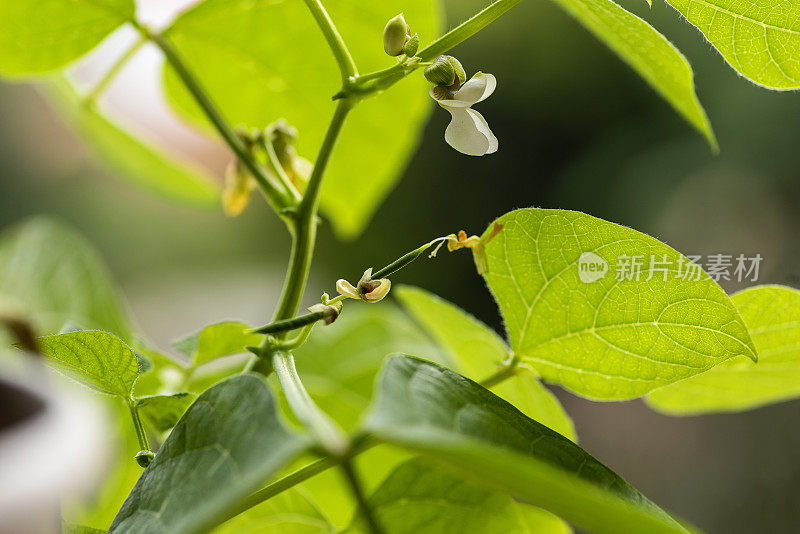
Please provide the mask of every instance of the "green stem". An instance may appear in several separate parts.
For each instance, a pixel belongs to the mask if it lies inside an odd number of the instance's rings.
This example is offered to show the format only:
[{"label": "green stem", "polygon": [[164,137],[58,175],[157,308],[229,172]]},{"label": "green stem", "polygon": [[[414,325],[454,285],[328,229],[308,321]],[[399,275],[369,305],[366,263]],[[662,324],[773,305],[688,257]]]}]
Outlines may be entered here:
[{"label": "green stem", "polygon": [[273,320],[283,320],[292,318],[297,312],[306,284],[315,245],[317,226],[317,214],[319,202],[319,195],[323,176],[345,120],[352,106],[348,100],[339,100],[335,112],[324,139],[302,200],[298,207],[292,228],[294,240],[287,274],[281,296]]},{"label": "green stem", "polygon": [[353,59],[343,39],[336,28],[332,20],[319,0],[304,0],[308,8],[314,17],[334,55],[342,75],[343,80],[348,80],[349,78],[357,75],[357,68]]},{"label": "green stem", "polygon": [[146,42],[148,39],[145,35],[141,35],[139,39],[120,56],[117,60],[89,93],[85,97],[85,102],[91,104],[95,102],[107,88],[116,76],[127,63]]},{"label": "green stem", "polygon": [[135,400],[128,403],[131,415],[136,432],[139,445],[141,450],[150,451],[150,446],[147,434],[142,424],[138,410],[138,406],[135,404]]},{"label": "green stem", "polygon": [[350,445],[348,439],[336,425],[314,402],[302,384],[296,370],[293,357],[290,352],[274,351],[272,360],[273,366],[289,405],[293,412],[320,446],[329,454],[334,457],[343,457],[347,452]]},{"label": "green stem", "polygon": [[293,199],[289,192],[283,189],[280,184],[275,183],[271,177],[267,175],[241,140],[224,118],[221,113],[180,56],[165,36],[150,32],[145,28],[139,25],[139,30],[149,39],[160,48],[165,57],[208,118],[231,149],[255,179],[275,210],[280,213],[285,209],[294,205]]},{"label": "green stem", "polygon": [[373,512],[372,508],[369,504],[364,493],[362,485],[354,466],[350,460],[345,460],[341,465],[354,497],[358,504],[360,510],[372,534],[382,534],[383,530],[377,520]]},{"label": "green stem", "polygon": [[489,389],[516,375],[519,370],[519,364],[521,361],[519,357],[515,355],[510,359],[504,363],[500,369],[491,375],[479,382],[485,388]]},{"label": "green stem", "polygon": [[322,311],[310,313],[290,319],[273,322],[269,324],[254,330],[254,332],[264,334],[275,334],[292,331],[305,326],[312,324],[329,316],[328,312]]},{"label": "green stem", "polygon": [[271,139],[267,139],[266,137],[262,137],[261,144],[265,151],[267,159],[267,163],[274,175],[278,177],[284,188],[293,198],[295,203],[299,203],[301,196],[286,174],[273,146]]},{"label": "green stem", "polygon": [[[221,518],[217,524],[220,524],[230,519],[311,478],[327,470],[340,464],[344,459],[327,456],[307,465],[269,484],[263,488],[255,492],[241,502],[238,506],[225,516]],[[356,442],[348,457],[350,458],[380,444],[377,440],[366,438]]]}]

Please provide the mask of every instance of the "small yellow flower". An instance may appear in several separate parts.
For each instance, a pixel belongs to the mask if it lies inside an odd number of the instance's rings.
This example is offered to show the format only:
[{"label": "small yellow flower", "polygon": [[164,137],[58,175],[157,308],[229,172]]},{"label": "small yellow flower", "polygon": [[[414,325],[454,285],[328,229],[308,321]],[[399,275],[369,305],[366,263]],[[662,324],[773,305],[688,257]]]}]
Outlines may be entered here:
[{"label": "small yellow flower", "polygon": [[[485,252],[485,245],[489,242],[502,230],[503,226],[495,222],[492,231],[483,239],[475,235],[471,236],[467,236],[466,232],[462,230],[457,234],[451,234],[445,238],[447,243],[448,250],[452,252],[464,248],[471,249],[473,254],[474,263],[479,274],[485,274],[488,270],[488,265]],[[435,256],[441,244],[430,255]]]},{"label": "small yellow flower", "polygon": [[249,204],[251,193],[257,186],[255,181],[241,164],[237,158],[231,161],[226,168],[222,196],[223,209],[225,214],[230,217],[234,217],[240,215]]}]

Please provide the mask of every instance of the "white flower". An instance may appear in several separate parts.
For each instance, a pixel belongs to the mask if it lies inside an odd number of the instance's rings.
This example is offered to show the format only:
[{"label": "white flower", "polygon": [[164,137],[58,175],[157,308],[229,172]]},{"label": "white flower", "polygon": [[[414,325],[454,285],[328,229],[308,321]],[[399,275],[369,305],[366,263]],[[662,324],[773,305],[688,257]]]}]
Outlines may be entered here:
[{"label": "white flower", "polygon": [[445,140],[451,147],[464,154],[474,156],[480,156],[496,152],[498,148],[498,141],[490,129],[487,122],[481,114],[470,107],[474,104],[483,101],[493,93],[496,87],[496,78],[492,75],[478,72],[449,98],[439,99],[437,95],[441,96],[441,87],[436,87],[430,91],[431,97],[435,99],[438,104],[450,112],[452,119],[445,132]]}]

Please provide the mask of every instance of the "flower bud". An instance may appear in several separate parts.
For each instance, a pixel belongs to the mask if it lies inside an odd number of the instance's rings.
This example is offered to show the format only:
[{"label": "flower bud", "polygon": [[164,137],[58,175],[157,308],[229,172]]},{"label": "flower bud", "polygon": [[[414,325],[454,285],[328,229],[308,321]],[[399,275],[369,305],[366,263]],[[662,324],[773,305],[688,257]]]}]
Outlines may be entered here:
[{"label": "flower bud", "polygon": [[447,60],[447,56],[439,56],[433,63],[425,68],[423,74],[428,81],[438,86],[450,86],[454,84],[456,77],[455,70],[451,62]]},{"label": "flower bud", "polygon": [[391,56],[397,56],[403,53],[403,49],[409,38],[410,30],[401,12],[401,14],[391,19],[386,25],[384,29],[383,36],[384,49],[387,54]]},{"label": "flower bud", "polygon": [[329,325],[335,321],[338,317],[340,313],[341,309],[341,302],[338,307],[322,303],[318,303],[308,308],[310,312],[325,312],[324,324]]},{"label": "flower bud", "polygon": [[135,459],[136,461],[141,467],[146,468],[150,465],[154,457],[154,452],[147,450],[141,450],[136,454]]},{"label": "flower bud", "polygon": [[418,50],[419,44],[419,38],[418,34],[414,34],[405,44],[403,48],[403,52],[406,56],[410,58],[415,56]]},{"label": "flower bud", "polygon": [[460,62],[456,58],[452,56],[444,56],[452,66],[454,70],[455,75],[455,79],[454,83],[459,86],[466,81],[466,74],[464,69]]}]

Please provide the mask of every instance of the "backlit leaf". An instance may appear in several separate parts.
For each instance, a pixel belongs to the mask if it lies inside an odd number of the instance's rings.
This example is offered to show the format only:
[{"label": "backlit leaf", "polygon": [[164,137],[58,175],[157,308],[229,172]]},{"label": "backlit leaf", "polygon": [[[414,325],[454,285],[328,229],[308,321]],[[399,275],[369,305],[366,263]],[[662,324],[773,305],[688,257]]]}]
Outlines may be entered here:
[{"label": "backlit leaf", "polygon": [[741,315],[724,291],[702,270],[672,248],[643,233],[580,213],[560,210],[523,209],[506,214],[496,221],[503,228],[486,246],[488,269],[485,277],[502,311],[512,350],[547,381],[560,384],[578,394],[597,399],[625,399],[640,396],[665,385],[699,374],[739,354],[755,360],[755,351]]}]

